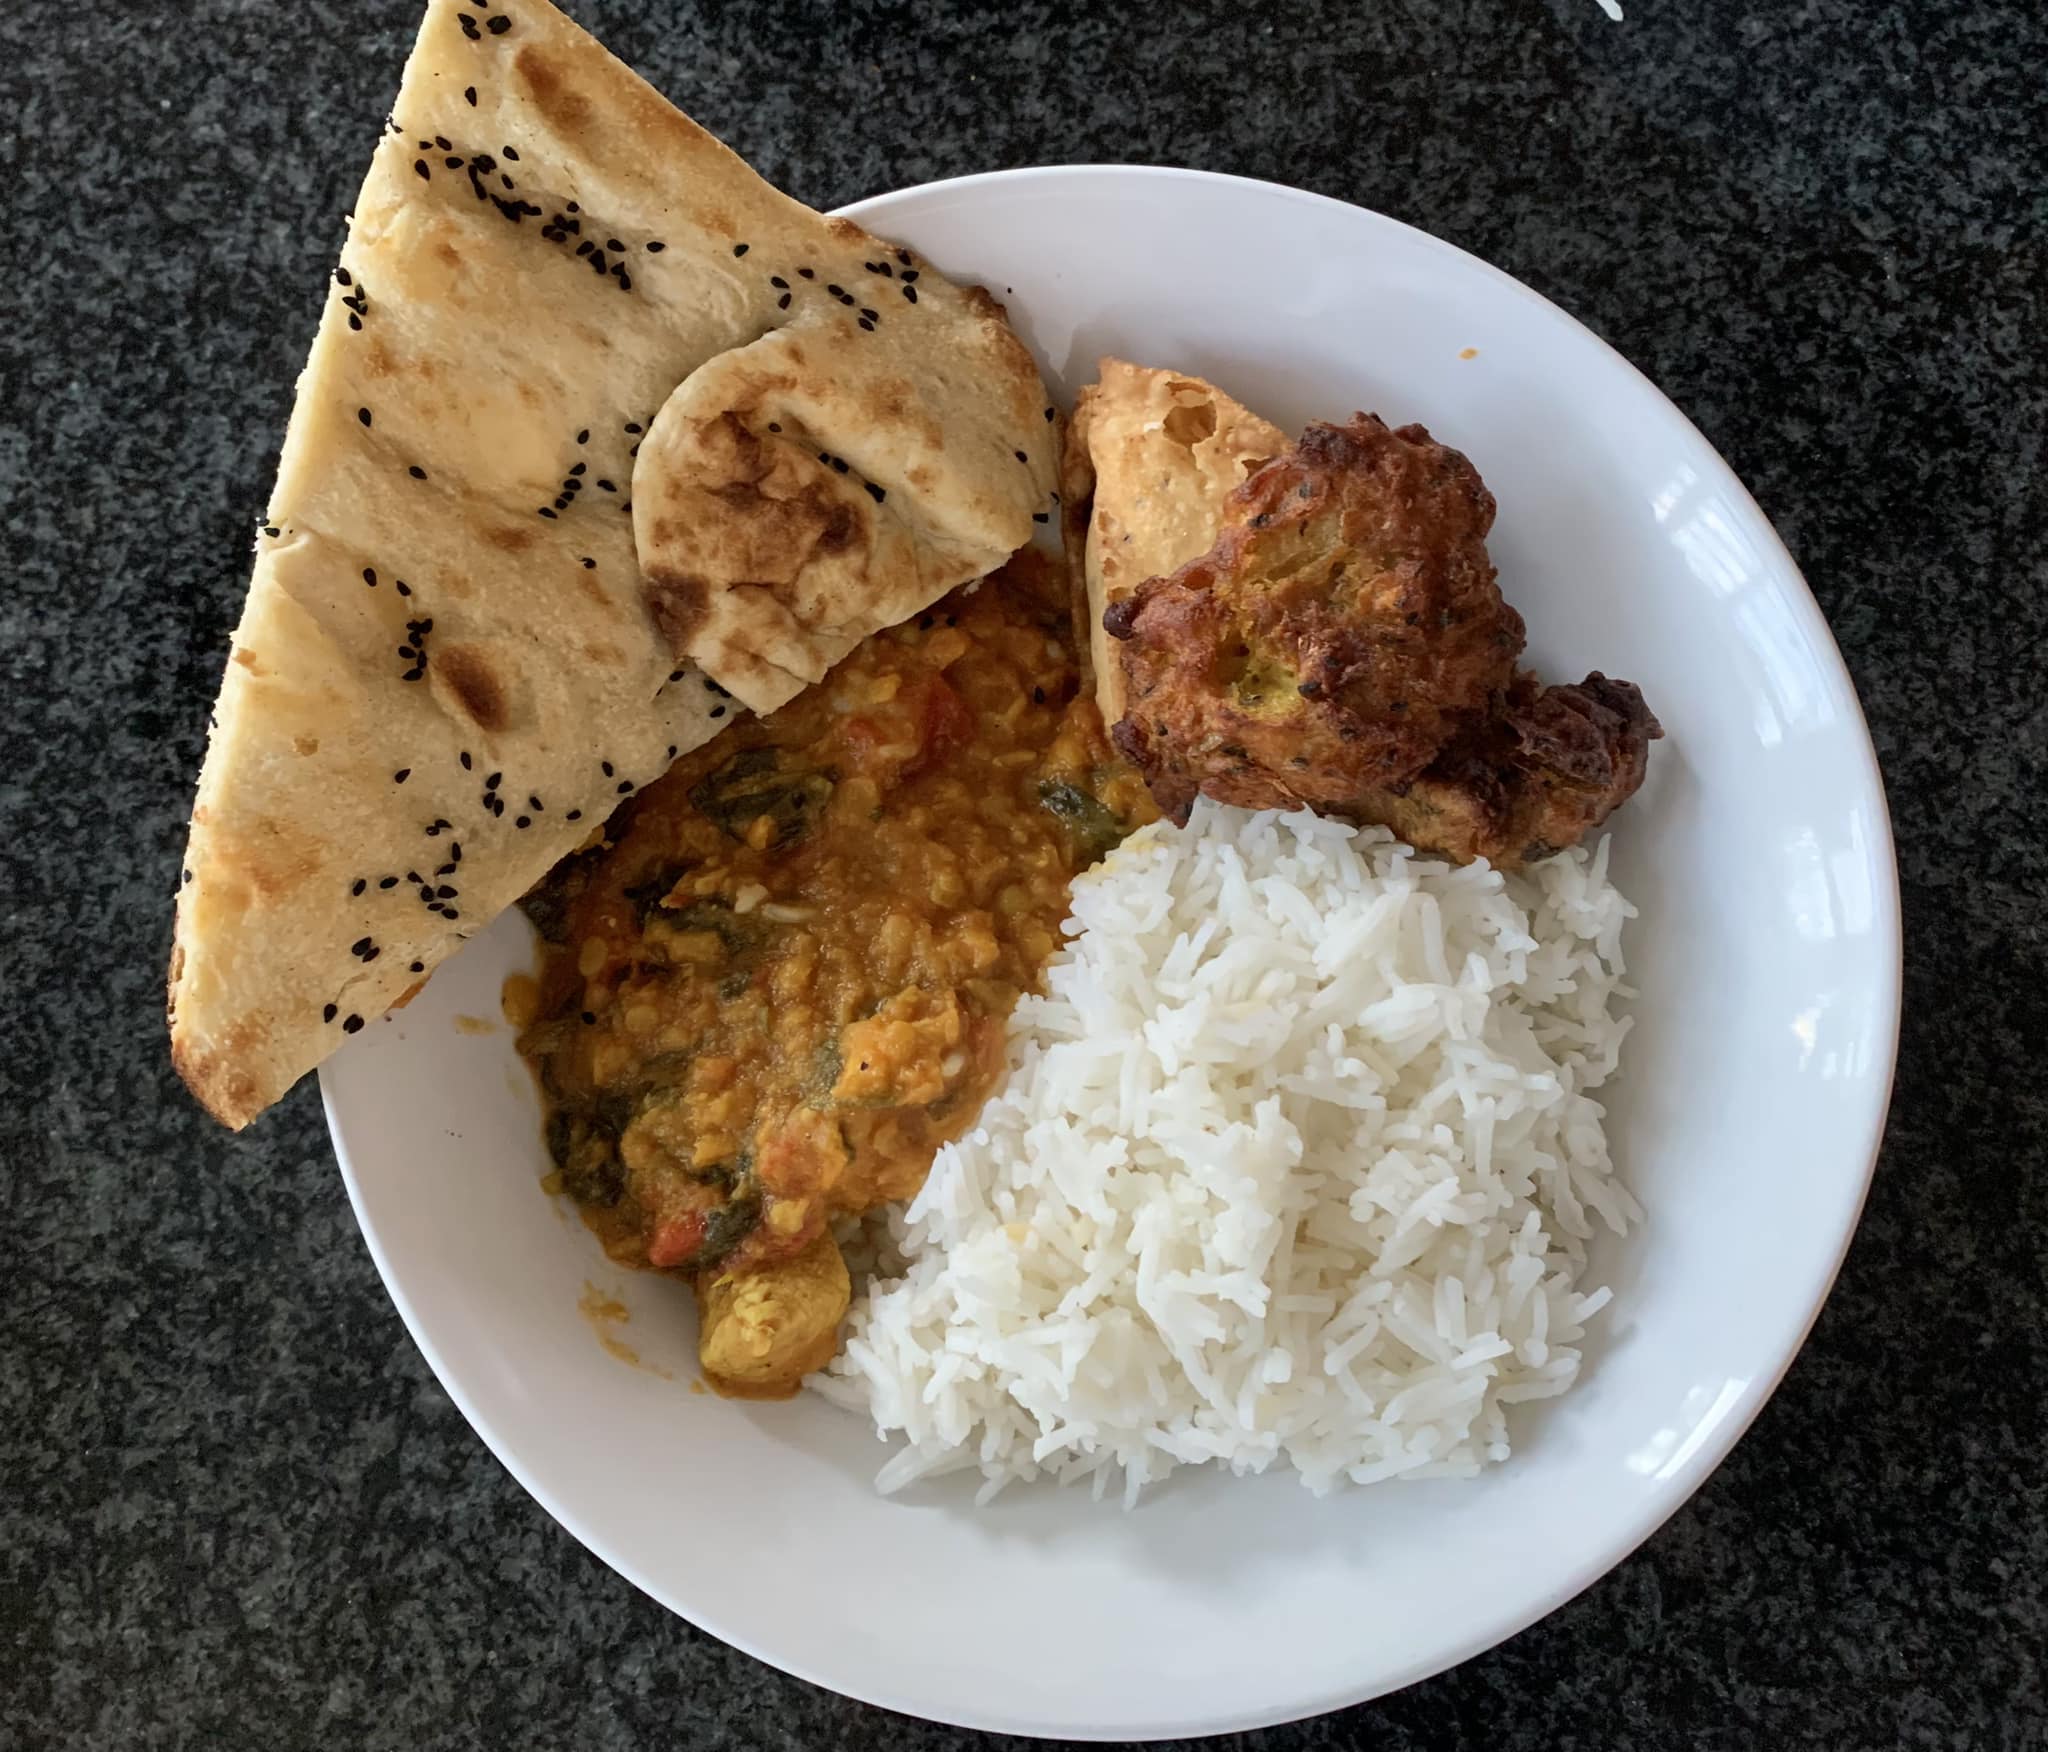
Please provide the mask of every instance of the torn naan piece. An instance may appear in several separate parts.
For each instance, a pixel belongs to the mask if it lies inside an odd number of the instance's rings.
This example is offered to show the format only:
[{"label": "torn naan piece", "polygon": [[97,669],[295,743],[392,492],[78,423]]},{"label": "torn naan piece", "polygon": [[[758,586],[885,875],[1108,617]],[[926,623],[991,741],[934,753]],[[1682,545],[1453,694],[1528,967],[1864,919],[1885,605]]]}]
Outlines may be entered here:
[{"label": "torn naan piece", "polygon": [[756,711],[766,713],[821,677],[868,635],[911,617],[953,587],[991,571],[1049,521],[1058,429],[1035,368],[987,293],[930,279],[910,252],[879,245],[855,228],[828,240],[757,226],[748,254],[782,266],[763,286],[801,286],[801,316],[700,368],[668,397],[641,448],[633,480],[634,526],[655,612],[673,643]]},{"label": "torn naan piece", "polygon": [[[1053,471],[1045,396],[1030,358],[984,293],[951,287],[917,256],[783,197],[544,0],[501,0],[489,11],[433,0],[357,204],[295,405],[213,721],[180,887],[168,994],[173,1062],[199,1099],[227,1125],[244,1125],[589,837],[624,799],[732,717],[721,667],[755,705],[778,704],[842,647],[997,565],[1046,516]],[[737,560],[778,616],[705,614],[696,630],[720,635],[710,676],[678,654],[668,634],[691,577],[733,583],[721,560]],[[650,590],[634,537],[643,476],[660,506],[688,507],[704,549]],[[769,450],[795,497],[826,507],[809,537],[794,536],[790,509],[716,444],[720,433]],[[649,429],[675,404],[690,441],[650,445]]]},{"label": "torn naan piece", "polygon": [[1099,361],[1097,382],[1081,390],[1067,432],[1061,478],[1063,525],[1071,571],[1085,596],[1086,627],[1097,702],[1106,727],[1124,715],[1122,662],[1103,628],[1103,612],[1150,578],[1173,572],[1211,547],[1220,531],[1224,501],[1249,475],[1288,447],[1286,434],[1204,380],[1106,357]]}]

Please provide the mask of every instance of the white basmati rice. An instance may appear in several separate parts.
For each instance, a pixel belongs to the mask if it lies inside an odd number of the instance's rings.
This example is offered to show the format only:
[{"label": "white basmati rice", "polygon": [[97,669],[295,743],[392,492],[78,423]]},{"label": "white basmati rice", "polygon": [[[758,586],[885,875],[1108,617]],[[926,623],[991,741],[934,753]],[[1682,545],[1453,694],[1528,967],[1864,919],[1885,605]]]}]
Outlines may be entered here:
[{"label": "white basmati rice", "polygon": [[1596,1090],[1614,1070],[1623,1036],[1621,927],[1634,911],[1606,879],[1606,848],[1560,854],[1518,877],[1420,858],[1382,831],[1200,803],[1186,829],[1144,829],[1074,885],[1071,940],[1047,970],[1047,996],[1022,1000],[1010,1028],[1008,1078],[971,1133],[939,1153],[923,1192],[877,1240],[881,1263],[853,1306],[841,1355],[811,1385],[906,1442],[879,1473],[883,1492],[959,1468],[980,1470],[983,1501],[1016,1479],[1088,1480],[1098,1497],[1119,1481],[1125,1503],[1179,1465],[1216,1461],[1241,1474],[1291,1464],[1311,1491],[1396,1477],[1465,1476],[1509,1455],[1506,1406],[1562,1393],[1578,1374],[1583,1326],[1609,1294],[1578,1287],[1595,1222],[1621,1233],[1641,1214],[1610,1164]]}]

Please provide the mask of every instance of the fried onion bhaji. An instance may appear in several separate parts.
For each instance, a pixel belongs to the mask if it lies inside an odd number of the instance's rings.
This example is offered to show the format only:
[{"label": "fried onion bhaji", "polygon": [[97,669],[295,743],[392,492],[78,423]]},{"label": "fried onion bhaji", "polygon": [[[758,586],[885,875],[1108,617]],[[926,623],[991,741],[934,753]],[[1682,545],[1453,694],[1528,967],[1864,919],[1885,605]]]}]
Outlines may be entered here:
[{"label": "fried onion bhaji", "polygon": [[1387,826],[1413,846],[1464,862],[1483,857],[1497,867],[1512,869],[1578,843],[1639,788],[1646,771],[1648,743],[1663,733],[1633,684],[1592,673],[1581,683],[1546,687],[1527,670],[1518,670],[1501,709],[1460,734],[1415,778],[1401,785],[1358,794],[1338,812],[1360,822]]},{"label": "fried onion bhaji", "polygon": [[1128,708],[1112,732],[1117,748],[1143,772],[1159,806],[1182,820],[1197,793],[1247,807],[1302,807],[1390,827],[1420,849],[1512,867],[1577,842],[1641,784],[1649,741],[1662,733],[1634,686],[1595,674],[1579,685],[1547,688],[1516,665],[1525,641],[1522,618],[1502,599],[1485,545],[1496,505],[1470,461],[1414,424],[1395,429],[1363,413],[1344,426],[1320,424],[1231,493],[1214,548],[1108,606],[1103,624],[1120,646]]}]

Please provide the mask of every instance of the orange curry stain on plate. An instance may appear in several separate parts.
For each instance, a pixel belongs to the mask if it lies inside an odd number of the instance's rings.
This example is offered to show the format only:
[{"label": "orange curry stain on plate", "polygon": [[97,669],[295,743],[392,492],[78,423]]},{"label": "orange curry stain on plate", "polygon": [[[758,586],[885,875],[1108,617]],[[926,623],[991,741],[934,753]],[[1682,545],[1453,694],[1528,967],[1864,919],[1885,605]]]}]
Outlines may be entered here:
[{"label": "orange curry stain on plate", "polygon": [[613,1328],[627,1324],[631,1312],[624,1303],[586,1280],[578,1304],[578,1309],[592,1329],[607,1354],[622,1362],[666,1379],[670,1377],[668,1371],[645,1362],[634,1349],[617,1336]]}]

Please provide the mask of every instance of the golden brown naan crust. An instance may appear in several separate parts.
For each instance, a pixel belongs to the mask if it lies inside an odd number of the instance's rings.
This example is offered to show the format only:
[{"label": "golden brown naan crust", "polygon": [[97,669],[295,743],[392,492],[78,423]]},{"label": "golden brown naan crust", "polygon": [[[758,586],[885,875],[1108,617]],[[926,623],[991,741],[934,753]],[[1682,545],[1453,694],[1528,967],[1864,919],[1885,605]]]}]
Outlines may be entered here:
[{"label": "golden brown naan crust", "polygon": [[[805,587],[788,641],[707,616],[734,644],[734,678],[765,704],[849,631],[899,619],[1021,544],[1052,480],[1048,457],[1016,462],[1027,429],[1047,430],[1035,369],[988,302],[915,267],[910,301],[892,248],[787,200],[543,0],[500,0],[488,9],[433,0],[361,195],[299,392],[200,779],[180,893],[169,989],[173,1061],[203,1103],[228,1125],[242,1126],[575,848],[625,794],[714,733],[735,708],[709,678],[675,656],[640,575],[630,505],[648,430],[684,384],[694,413],[711,415],[722,355],[803,338],[792,391],[839,444],[903,376],[903,402],[936,427],[944,508],[915,525],[888,469],[901,461],[906,500],[919,486],[921,451],[865,460],[918,559],[909,579],[875,575],[900,549],[878,538],[860,575]],[[875,262],[854,305],[793,294],[786,311],[771,278],[801,243],[837,264]],[[745,553],[775,552],[761,506],[722,498],[718,539]],[[710,478],[696,457],[682,456],[659,490]],[[888,335],[891,373],[850,349]],[[801,618],[824,595],[831,624]],[[756,683],[756,649],[776,679]]]},{"label": "golden brown naan crust", "polygon": [[1284,433],[1202,379],[1105,357],[1098,362],[1098,381],[1081,391],[1068,429],[1060,484],[1070,564],[1085,586],[1088,641],[1098,705],[1106,726],[1124,716],[1123,664],[1102,626],[1103,611],[1151,577],[1168,575],[1213,546],[1226,498],[1249,475],[1288,447]]},{"label": "golden brown naan crust", "polygon": [[762,300],[794,297],[793,318],[748,346],[720,354],[678,386],[661,411],[638,458],[633,489],[640,558],[671,640],[750,706],[765,713],[817,679],[869,634],[911,616],[953,587],[991,571],[1049,521],[1057,444],[1036,366],[986,293],[936,280],[920,260],[838,220],[821,239],[808,212],[805,226],[753,227],[747,252]]}]

